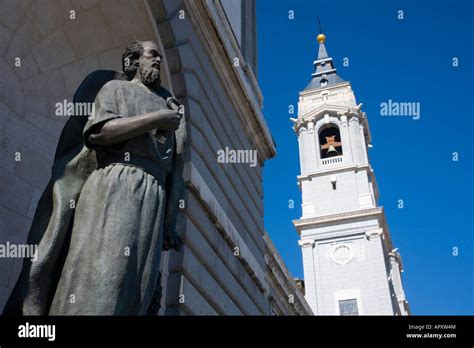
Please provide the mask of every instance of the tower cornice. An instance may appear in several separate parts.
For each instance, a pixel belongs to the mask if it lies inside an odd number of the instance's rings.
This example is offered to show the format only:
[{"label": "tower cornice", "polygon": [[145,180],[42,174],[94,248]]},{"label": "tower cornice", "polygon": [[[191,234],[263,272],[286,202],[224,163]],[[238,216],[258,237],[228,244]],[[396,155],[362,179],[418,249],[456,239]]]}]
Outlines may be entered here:
[{"label": "tower cornice", "polygon": [[303,115],[298,117],[295,121],[294,129],[297,134],[299,129],[303,126],[310,122],[316,123],[319,120],[325,117],[326,114],[331,113],[336,113],[339,118],[345,116],[349,119],[355,117],[362,119],[366,118],[364,113],[360,110],[360,106],[353,108],[336,104],[324,103],[315,109]]},{"label": "tower cornice", "polygon": [[324,176],[337,173],[348,171],[354,171],[352,170],[359,171],[366,170],[373,173],[373,171],[370,165],[362,165],[353,163],[355,164],[350,164],[345,166],[341,166],[325,168],[317,171],[311,172],[297,176],[298,183],[305,180],[310,180],[313,178],[320,176]]},{"label": "tower cornice", "polygon": [[303,229],[329,223],[340,222],[344,220],[353,220],[359,218],[364,218],[370,216],[376,217],[381,221],[381,225],[385,225],[385,218],[384,211],[382,206],[368,209],[358,210],[334,214],[312,217],[308,218],[304,218],[292,221],[299,235]]},{"label": "tower cornice", "polygon": [[351,86],[350,82],[346,81],[343,82],[328,86],[324,88],[319,87],[319,88],[306,89],[299,92],[299,95],[302,96],[306,96],[317,93],[321,93],[323,91],[329,91],[341,88],[342,87]]}]

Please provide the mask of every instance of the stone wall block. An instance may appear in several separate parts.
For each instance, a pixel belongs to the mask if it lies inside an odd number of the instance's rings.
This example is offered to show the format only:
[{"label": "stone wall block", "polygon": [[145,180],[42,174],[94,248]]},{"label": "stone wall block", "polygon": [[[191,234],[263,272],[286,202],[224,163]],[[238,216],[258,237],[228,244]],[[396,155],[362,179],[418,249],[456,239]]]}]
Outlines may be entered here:
[{"label": "stone wall block", "polygon": [[[0,176],[0,205],[16,212],[25,216],[27,215],[28,210],[32,196],[33,192],[33,186],[20,179],[15,176],[1,173]],[[8,235],[8,229],[6,232],[2,228],[2,238],[5,232]],[[8,219],[5,223],[9,223]]]},{"label": "stone wall block", "polygon": [[42,34],[40,32],[30,20],[26,19],[20,25],[16,30],[8,48],[6,56],[8,58],[9,62],[13,62],[16,57],[23,57],[29,54],[33,48],[40,42],[42,38]]},{"label": "stone wall block", "polygon": [[102,0],[100,3],[100,9],[104,16],[113,38],[116,45],[126,45],[135,40],[145,41],[154,39],[154,34],[149,23],[150,19],[145,9],[142,1],[114,0]]},{"label": "stone wall block", "polygon": [[10,136],[14,137],[20,145],[21,144],[26,145],[28,148],[33,149],[46,158],[52,160],[56,150],[56,144],[58,139],[54,139],[33,125],[14,114],[14,116],[9,118],[7,125],[4,131]]},{"label": "stone wall block", "polygon": [[65,26],[66,35],[74,51],[77,58],[82,58],[94,54],[96,54],[110,48],[113,39],[110,31],[111,29],[108,25],[102,13],[100,12],[99,7],[93,7],[83,12],[74,20],[68,21]]},{"label": "stone wall block", "polygon": [[65,88],[65,84],[62,77],[60,70],[52,70],[40,74],[30,79],[23,81],[22,85],[25,95],[42,96],[64,96],[66,92]]},{"label": "stone wall block", "polygon": [[49,35],[36,46],[32,51],[34,57],[38,63],[42,72],[47,71],[75,60],[75,55],[73,50],[69,43],[65,34],[61,27]]},{"label": "stone wall block", "polygon": [[39,189],[44,189],[51,176],[51,164],[49,160],[40,155],[35,151],[32,150],[25,146],[20,146],[19,150],[22,157],[22,161],[16,162],[14,170],[15,175],[20,178]]},{"label": "stone wall block", "polygon": [[16,28],[18,24],[24,16],[28,9],[28,8],[33,0],[0,0],[0,8],[2,9],[0,12],[0,23],[12,29]]},{"label": "stone wall block", "polygon": [[73,62],[63,66],[60,69],[64,79],[66,85],[67,93],[72,96],[73,96],[80,84],[87,75],[96,70],[100,69],[98,60],[96,56],[92,56],[79,60]]},{"label": "stone wall block", "polygon": [[70,19],[70,11],[74,9],[69,0],[43,0],[39,1],[33,1],[27,13],[27,16],[34,24],[38,28],[42,35],[46,35],[52,32],[68,21],[74,21],[74,19]]},{"label": "stone wall block", "polygon": [[24,99],[20,83],[18,80],[17,76],[4,60],[0,58],[0,100],[5,104],[12,110],[20,114],[24,112]]}]

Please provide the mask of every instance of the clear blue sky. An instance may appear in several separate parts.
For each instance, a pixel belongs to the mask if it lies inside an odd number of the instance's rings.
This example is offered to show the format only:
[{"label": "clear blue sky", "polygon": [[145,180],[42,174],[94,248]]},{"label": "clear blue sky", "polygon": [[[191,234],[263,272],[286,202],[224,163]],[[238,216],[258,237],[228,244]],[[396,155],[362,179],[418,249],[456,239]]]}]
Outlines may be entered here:
[{"label": "clear blue sky", "polygon": [[[277,145],[277,156],[264,165],[265,226],[293,275],[303,277],[301,251],[297,244],[298,236],[291,222],[301,216],[301,195],[296,184],[296,177],[300,172],[297,139],[288,120],[288,104],[297,105],[298,94],[310,80],[317,51],[317,17],[320,16],[329,55],[333,57],[339,75],[351,83],[358,103],[362,103],[370,124],[373,147],[369,153],[381,194],[379,205],[384,206],[393,242],[401,253],[405,270],[403,277],[405,290],[413,315],[474,314],[473,219],[474,201],[473,156],[474,80],[473,67],[473,1],[387,1],[257,0],[258,52],[258,77],[264,97],[264,114]],[[421,118],[416,121],[406,117],[380,117],[380,103],[389,100],[421,103]],[[459,68],[452,68],[452,57],[459,57]],[[404,10],[404,20],[397,20],[397,10]],[[343,67],[342,57],[349,57],[350,67]],[[404,199],[404,209],[397,209],[397,199]],[[453,151],[459,152],[459,162],[452,162]],[[294,10],[295,20],[288,20],[288,10]],[[288,209],[289,199],[295,200],[295,209]],[[452,256],[453,247],[459,247],[459,256]]]}]

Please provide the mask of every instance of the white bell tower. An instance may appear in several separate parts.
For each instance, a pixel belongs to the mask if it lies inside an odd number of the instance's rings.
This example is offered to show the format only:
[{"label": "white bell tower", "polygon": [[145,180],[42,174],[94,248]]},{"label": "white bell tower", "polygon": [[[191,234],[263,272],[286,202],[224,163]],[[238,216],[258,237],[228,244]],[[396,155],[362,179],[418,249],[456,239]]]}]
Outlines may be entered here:
[{"label": "white bell tower", "polygon": [[298,137],[301,173],[298,177],[298,185],[302,193],[302,217],[293,222],[301,239],[299,243],[302,249],[306,299],[316,315],[409,315],[409,309],[401,282],[402,263],[397,250],[393,248],[383,208],[377,205],[379,193],[374,174],[369,162],[367,148],[370,144],[371,138],[367,117],[356,100],[350,84],[338,76],[332,59],[326,52],[324,34],[319,34],[317,38],[319,45],[318,59],[314,61],[315,71],[308,86],[300,93],[298,107],[298,119],[293,119],[295,132]]}]

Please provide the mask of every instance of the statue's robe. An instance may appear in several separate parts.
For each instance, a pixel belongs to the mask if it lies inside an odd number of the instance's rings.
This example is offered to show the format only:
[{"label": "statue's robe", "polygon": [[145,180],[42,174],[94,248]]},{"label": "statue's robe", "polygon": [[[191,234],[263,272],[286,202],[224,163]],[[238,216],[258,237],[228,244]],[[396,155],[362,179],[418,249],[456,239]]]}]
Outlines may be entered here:
[{"label": "statue's robe", "polygon": [[[52,177],[39,202],[27,242],[38,245],[38,260],[25,259],[23,269],[4,310],[4,314],[34,315],[57,314],[146,314],[158,277],[159,257],[163,235],[171,240],[178,241],[175,229],[179,200],[184,196],[184,184],[182,174],[186,128],[184,120],[176,132],[172,132],[166,143],[142,142],[137,146],[129,145],[131,159],[146,152],[158,154],[163,165],[157,164],[161,171],[142,167],[128,164],[103,166],[108,150],[104,148],[94,150],[83,145],[82,132],[85,122],[84,118],[72,117],[65,126],[60,138],[52,171]],[[120,100],[115,98],[116,107],[107,97],[95,118],[87,123],[86,132],[107,118],[132,116],[141,109],[150,111],[149,102],[159,101],[160,107],[165,107],[164,98],[172,96],[162,87],[160,96],[147,94],[145,89],[138,97],[146,98],[144,105],[138,105],[137,100],[126,96]],[[99,89],[108,81],[122,78],[120,73],[109,71],[98,71],[89,75],[83,82],[74,97],[74,102],[85,102],[93,100]],[[126,179],[119,182],[106,182],[102,188],[94,189],[103,179]],[[116,94],[107,88],[103,96]],[[152,146],[145,150],[144,143]],[[140,204],[130,208],[132,202]],[[117,115],[110,115],[114,109]],[[92,176],[89,185],[85,185]]]}]

